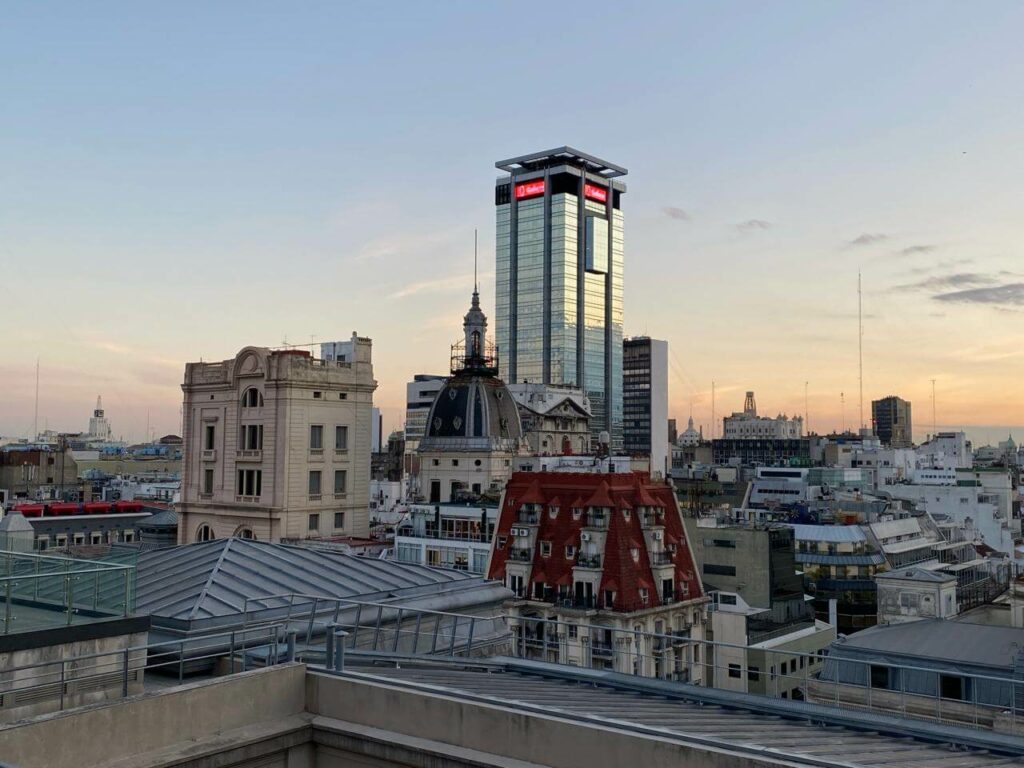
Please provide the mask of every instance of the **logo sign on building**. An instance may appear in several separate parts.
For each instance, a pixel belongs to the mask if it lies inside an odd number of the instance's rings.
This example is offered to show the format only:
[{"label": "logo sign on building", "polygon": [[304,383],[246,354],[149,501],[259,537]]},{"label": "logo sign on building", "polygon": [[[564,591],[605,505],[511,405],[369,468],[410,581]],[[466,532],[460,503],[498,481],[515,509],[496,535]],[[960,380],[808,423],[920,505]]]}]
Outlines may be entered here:
[{"label": "logo sign on building", "polygon": [[607,202],[608,192],[606,188],[587,183],[584,186],[584,196],[589,199],[604,203]]},{"label": "logo sign on building", "polygon": [[544,194],[545,188],[545,182],[541,180],[520,183],[515,186],[515,199],[522,200],[538,196]]}]

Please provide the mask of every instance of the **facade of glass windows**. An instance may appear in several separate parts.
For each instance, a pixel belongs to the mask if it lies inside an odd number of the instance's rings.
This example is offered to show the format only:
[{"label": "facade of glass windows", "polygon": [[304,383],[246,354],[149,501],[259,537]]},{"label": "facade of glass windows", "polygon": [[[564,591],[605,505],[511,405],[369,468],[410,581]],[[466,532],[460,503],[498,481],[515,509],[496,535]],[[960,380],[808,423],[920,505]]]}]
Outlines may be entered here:
[{"label": "facade of glass windows", "polygon": [[593,436],[607,430],[614,448],[621,449],[623,437],[622,358],[623,324],[623,219],[620,202],[626,186],[614,178],[625,175],[626,170],[568,147],[496,163],[508,175],[498,179],[496,187],[496,287],[497,341],[500,352],[500,376],[510,383],[528,382],[581,387],[590,399],[593,413],[591,424]]}]

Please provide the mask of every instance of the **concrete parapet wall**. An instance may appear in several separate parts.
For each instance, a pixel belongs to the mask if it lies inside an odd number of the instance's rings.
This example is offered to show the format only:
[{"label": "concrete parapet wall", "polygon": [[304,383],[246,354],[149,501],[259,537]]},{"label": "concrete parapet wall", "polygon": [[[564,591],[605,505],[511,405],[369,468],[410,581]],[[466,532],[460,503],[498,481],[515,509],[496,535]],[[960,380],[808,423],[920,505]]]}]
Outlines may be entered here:
[{"label": "concrete parapet wall", "polygon": [[[198,764],[183,760],[236,749],[243,744],[259,744],[289,731],[302,730],[295,742],[309,741],[308,720],[304,713],[305,693],[305,666],[300,664],[285,664],[218,679],[208,680],[124,700],[43,716],[18,724],[0,727],[0,742],[3,761],[19,768],[74,768],[106,766],[148,766]],[[208,765],[236,765],[239,761],[209,761]]]}]

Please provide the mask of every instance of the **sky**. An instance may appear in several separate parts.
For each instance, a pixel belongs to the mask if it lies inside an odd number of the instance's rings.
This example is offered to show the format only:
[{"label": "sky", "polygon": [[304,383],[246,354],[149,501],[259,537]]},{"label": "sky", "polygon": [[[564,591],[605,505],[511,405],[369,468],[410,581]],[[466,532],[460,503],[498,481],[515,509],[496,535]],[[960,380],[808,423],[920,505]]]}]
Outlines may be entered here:
[{"label": "sky", "polygon": [[913,401],[916,436],[932,431],[932,379],[938,428],[966,427],[979,440],[994,440],[1024,421],[1024,258],[1024,134],[1022,4],[1013,2],[549,3],[545,2],[349,2],[7,3],[0,29],[0,435],[27,436],[33,431],[36,359],[39,363],[39,428],[82,431],[100,394],[116,435],[133,440],[179,432],[184,362],[227,359],[248,344],[272,346],[370,336],[386,430],[401,427],[406,383],[414,373],[444,373],[472,290],[473,232],[479,230],[482,297],[493,320],[495,160],[567,144],[625,166],[625,332],[669,340],[671,416],[711,428],[711,381],[715,382],[717,416],[742,408],[744,391],[755,390],[761,413],[808,413],[810,428],[819,432],[859,423],[857,280],[863,274],[864,420],[873,398],[895,393]]}]

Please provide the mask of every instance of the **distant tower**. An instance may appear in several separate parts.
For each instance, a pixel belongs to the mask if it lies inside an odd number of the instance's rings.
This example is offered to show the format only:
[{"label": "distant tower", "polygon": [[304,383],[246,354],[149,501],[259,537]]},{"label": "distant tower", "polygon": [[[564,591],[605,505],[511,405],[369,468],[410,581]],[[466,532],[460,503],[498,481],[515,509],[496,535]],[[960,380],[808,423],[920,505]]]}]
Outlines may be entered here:
[{"label": "distant tower", "polygon": [[744,414],[750,416],[756,416],[757,412],[755,399],[753,391],[747,391],[744,406]]},{"label": "distant tower", "polygon": [[98,395],[93,415],[90,419],[89,424],[89,439],[97,441],[109,441],[112,433],[108,420],[106,419],[104,410],[102,404],[101,396]]}]

